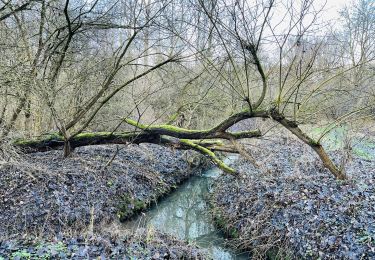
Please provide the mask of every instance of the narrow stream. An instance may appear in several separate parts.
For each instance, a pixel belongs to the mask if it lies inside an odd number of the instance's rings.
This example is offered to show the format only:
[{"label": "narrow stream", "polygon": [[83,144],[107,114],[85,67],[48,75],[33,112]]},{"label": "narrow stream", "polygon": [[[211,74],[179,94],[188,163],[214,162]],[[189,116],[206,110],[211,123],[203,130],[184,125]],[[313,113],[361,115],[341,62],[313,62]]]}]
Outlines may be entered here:
[{"label": "narrow stream", "polygon": [[[207,250],[213,259],[228,260],[236,260],[249,259],[249,254],[238,254],[232,250],[224,247],[224,236],[222,232],[216,228],[209,213],[209,206],[207,205],[206,198],[209,193],[212,182],[222,173],[217,167],[206,171],[200,176],[193,177],[183,184],[175,191],[145,213],[134,220],[125,223],[127,228],[148,227],[152,227],[163,232],[174,236],[178,238],[195,244]],[[224,162],[229,163],[234,160],[237,156],[230,156]]]}]

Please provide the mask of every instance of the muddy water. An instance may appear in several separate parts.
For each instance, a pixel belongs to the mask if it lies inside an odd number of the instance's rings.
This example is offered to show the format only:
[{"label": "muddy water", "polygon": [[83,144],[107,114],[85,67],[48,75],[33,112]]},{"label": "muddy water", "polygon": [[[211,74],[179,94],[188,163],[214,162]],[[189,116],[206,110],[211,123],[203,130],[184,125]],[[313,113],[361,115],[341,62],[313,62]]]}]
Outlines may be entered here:
[{"label": "muddy water", "polygon": [[[222,232],[216,228],[208,211],[209,207],[206,201],[207,196],[210,191],[210,186],[215,179],[222,172],[218,169],[214,168],[204,172],[201,176],[194,177],[186,182],[170,195],[153,207],[143,215],[140,216],[136,219],[125,224],[127,228],[147,227],[151,227],[166,233],[173,235],[178,238],[197,245],[207,250],[213,259],[229,260],[234,259],[249,259],[249,254],[240,254],[225,247],[224,244],[225,239]],[[226,163],[229,163],[235,159],[235,156],[226,158]]]}]

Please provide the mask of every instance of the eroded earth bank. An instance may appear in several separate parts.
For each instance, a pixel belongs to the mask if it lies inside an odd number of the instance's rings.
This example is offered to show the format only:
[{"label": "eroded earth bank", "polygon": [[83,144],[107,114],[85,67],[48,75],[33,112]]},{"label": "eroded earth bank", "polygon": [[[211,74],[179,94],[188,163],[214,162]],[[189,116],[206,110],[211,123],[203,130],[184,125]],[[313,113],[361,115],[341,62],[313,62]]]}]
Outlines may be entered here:
[{"label": "eroded earth bank", "polygon": [[201,171],[202,157],[196,153],[188,151],[176,151],[155,145],[130,145],[125,147],[109,146],[90,146],[77,148],[69,158],[63,159],[61,150],[30,154],[13,161],[2,163],[0,170],[0,259],[93,259],[99,257],[106,259],[181,259],[203,259],[203,254],[198,248],[154,230],[141,229],[128,231],[121,228],[119,223],[144,210],[154,201],[170,192],[186,179]]}]

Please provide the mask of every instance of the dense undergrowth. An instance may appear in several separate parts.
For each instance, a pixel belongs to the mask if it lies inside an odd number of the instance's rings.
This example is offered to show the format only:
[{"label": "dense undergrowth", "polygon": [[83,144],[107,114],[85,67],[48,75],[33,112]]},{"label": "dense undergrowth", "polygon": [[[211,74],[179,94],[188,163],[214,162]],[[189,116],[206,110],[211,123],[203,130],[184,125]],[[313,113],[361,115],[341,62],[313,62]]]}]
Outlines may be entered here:
[{"label": "dense undergrowth", "polygon": [[50,240],[30,238],[21,240],[8,240],[0,244],[0,259],[63,259],[145,259],[204,259],[204,255],[203,251],[196,248],[174,238],[151,229],[138,229],[135,233],[125,230],[121,230],[121,234],[117,234],[86,237],[82,236],[74,237],[62,237]]},{"label": "dense undergrowth", "polygon": [[[225,227],[231,239],[231,244],[238,249],[252,252],[254,258],[299,259],[371,259],[375,258],[375,162],[355,155],[346,163],[346,170],[349,177],[348,181],[338,181],[333,179],[312,152],[295,140],[289,139],[286,144],[281,144],[275,139],[271,139],[269,144],[254,143],[246,149],[259,163],[257,168],[247,160],[240,159],[234,163],[233,167],[245,174],[244,179],[236,179],[230,176],[225,175],[215,184],[215,192],[211,198],[215,206],[213,212],[218,224]],[[332,151],[331,155],[339,161],[341,153]]]},{"label": "dense undergrowth", "polygon": [[109,233],[107,226],[127,219],[145,209],[158,198],[167,194],[180,183],[200,170],[200,158],[198,154],[187,151],[176,151],[155,145],[130,146],[119,148],[115,146],[94,146],[78,148],[69,158],[62,158],[62,151],[52,151],[21,156],[16,159],[4,159],[0,167],[0,256],[6,259],[32,259],[46,255],[47,259],[82,259],[82,257],[104,257],[127,259],[146,259],[150,258],[163,259],[166,253],[173,259],[198,257],[200,253],[196,248],[154,231],[139,231],[141,234],[113,235],[114,227]]}]

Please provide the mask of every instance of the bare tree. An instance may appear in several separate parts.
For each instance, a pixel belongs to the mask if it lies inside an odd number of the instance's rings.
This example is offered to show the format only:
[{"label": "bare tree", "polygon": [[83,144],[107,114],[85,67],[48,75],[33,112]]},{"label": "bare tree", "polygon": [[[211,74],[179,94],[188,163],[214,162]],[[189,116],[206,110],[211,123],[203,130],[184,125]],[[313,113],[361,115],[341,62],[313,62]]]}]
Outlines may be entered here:
[{"label": "bare tree", "polygon": [[[245,153],[236,140],[263,136],[259,129],[252,129],[242,132],[231,131],[231,127],[241,121],[251,118],[269,119],[284,127],[314,150],[328,169],[338,179],[346,179],[344,170],[336,166],[328,156],[321,143],[321,138],[315,140],[302,131],[300,125],[311,122],[313,117],[326,111],[326,107],[338,108],[339,104],[329,99],[337,93],[336,83],[355,72],[362,73],[364,68],[368,71],[366,75],[372,75],[368,66],[372,53],[370,21],[364,22],[356,16],[348,20],[357,32],[348,46],[341,44],[338,36],[330,33],[320,19],[321,12],[324,6],[316,6],[312,0],[291,1],[265,0],[247,1],[243,0],[181,1],[120,1],[115,3],[104,1],[84,2],[67,0],[63,2],[37,2],[34,6],[38,12],[38,20],[23,9],[21,19],[16,13],[4,20],[6,25],[2,30],[6,33],[7,27],[16,28],[19,35],[14,39],[24,39],[10,53],[17,51],[30,61],[25,70],[33,72],[28,77],[31,87],[14,88],[14,78],[3,91],[1,116],[8,132],[15,127],[18,116],[13,119],[8,99],[18,100],[19,108],[12,111],[17,115],[23,112],[35,120],[37,111],[45,111],[50,120],[43,129],[55,128],[57,133],[30,140],[22,140],[14,143],[27,151],[44,150],[64,146],[65,156],[69,155],[71,148],[84,145],[109,143],[148,142],[167,145],[182,149],[194,149],[206,155],[227,172],[236,173],[233,169],[225,165],[213,152],[220,151]],[[348,100],[354,92],[338,90]],[[337,50],[337,45],[342,53],[339,58],[331,53],[333,49]],[[26,63],[21,57],[14,72]],[[349,107],[344,116],[355,112],[357,108]],[[90,132],[91,129],[106,132]],[[26,23],[33,18],[33,24]],[[367,18],[372,19],[368,11]]]}]

